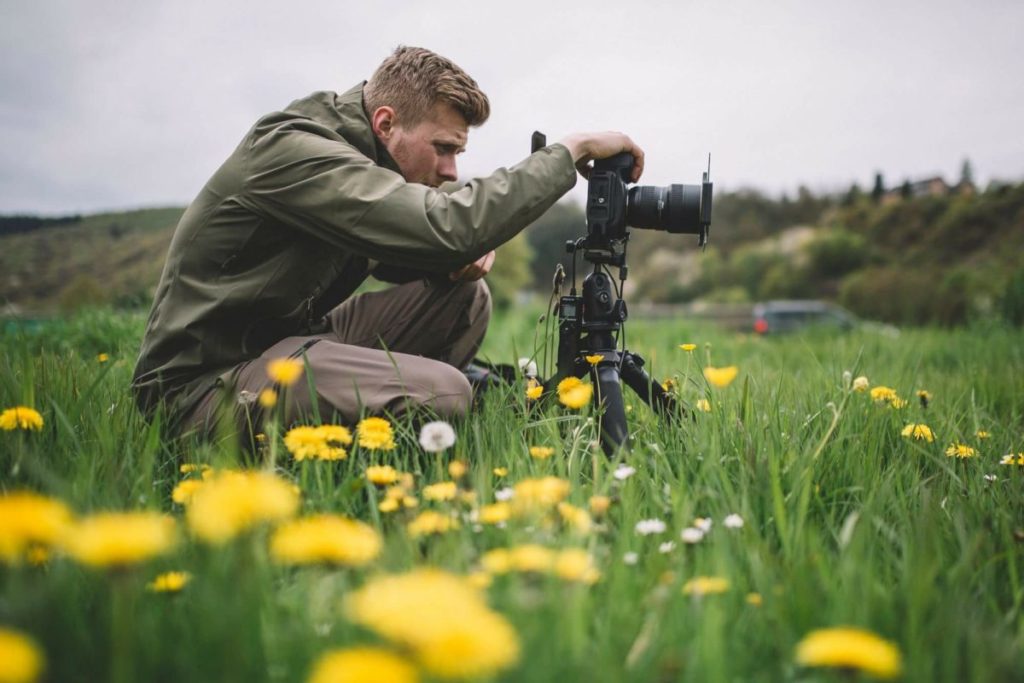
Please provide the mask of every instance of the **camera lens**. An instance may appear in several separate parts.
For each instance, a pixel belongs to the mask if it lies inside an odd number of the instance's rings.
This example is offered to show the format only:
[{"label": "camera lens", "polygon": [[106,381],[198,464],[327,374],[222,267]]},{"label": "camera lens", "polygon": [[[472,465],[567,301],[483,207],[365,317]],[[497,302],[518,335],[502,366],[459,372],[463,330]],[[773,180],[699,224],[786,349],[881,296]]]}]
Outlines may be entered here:
[{"label": "camera lens", "polygon": [[633,227],[643,229],[661,230],[673,233],[699,234],[701,230],[701,185],[674,184],[667,186],[634,186],[628,189],[627,204],[627,224]]}]

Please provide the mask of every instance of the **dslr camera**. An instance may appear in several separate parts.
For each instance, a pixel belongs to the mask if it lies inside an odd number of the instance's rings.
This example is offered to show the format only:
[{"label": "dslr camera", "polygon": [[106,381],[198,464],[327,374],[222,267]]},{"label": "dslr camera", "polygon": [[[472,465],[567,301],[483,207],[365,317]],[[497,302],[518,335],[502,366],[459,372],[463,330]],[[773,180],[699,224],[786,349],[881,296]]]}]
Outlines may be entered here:
[{"label": "dslr camera", "polygon": [[674,184],[662,187],[643,185],[627,186],[635,158],[626,152],[595,162],[589,179],[586,212],[588,233],[582,244],[586,260],[624,266],[624,251],[622,247],[628,238],[627,227],[698,235],[698,246],[706,245],[711,221],[713,185],[710,181],[710,162],[700,184]]}]

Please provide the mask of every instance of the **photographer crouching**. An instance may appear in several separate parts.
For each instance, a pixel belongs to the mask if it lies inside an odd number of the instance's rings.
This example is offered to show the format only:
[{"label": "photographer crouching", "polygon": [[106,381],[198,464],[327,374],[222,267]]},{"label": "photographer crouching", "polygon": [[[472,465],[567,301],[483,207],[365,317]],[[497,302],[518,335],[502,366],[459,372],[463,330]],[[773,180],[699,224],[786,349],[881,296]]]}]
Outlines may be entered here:
[{"label": "photographer crouching", "polygon": [[[317,92],[257,121],[187,209],[173,235],[131,384],[139,407],[148,416],[162,406],[174,432],[213,434],[224,405],[234,406],[236,417],[272,384],[266,368],[274,359],[291,358],[303,362],[303,373],[280,407],[288,424],[317,411],[321,417],[355,423],[362,412],[400,414],[421,405],[446,418],[468,412],[472,387],[460,369],[472,359],[483,339],[490,316],[490,295],[482,279],[494,264],[494,249],[515,236],[575,185],[577,169],[586,175],[589,161],[627,152],[635,159],[629,176],[635,183],[643,169],[643,152],[628,136],[613,132],[574,134],[535,152],[515,166],[472,181],[450,194],[436,189],[444,182],[457,180],[456,158],[467,146],[469,128],[484,124],[489,115],[489,101],[473,79],[450,61],[424,48],[398,47],[368,80],[343,93]],[[352,296],[369,275],[397,285],[387,290]]]}]

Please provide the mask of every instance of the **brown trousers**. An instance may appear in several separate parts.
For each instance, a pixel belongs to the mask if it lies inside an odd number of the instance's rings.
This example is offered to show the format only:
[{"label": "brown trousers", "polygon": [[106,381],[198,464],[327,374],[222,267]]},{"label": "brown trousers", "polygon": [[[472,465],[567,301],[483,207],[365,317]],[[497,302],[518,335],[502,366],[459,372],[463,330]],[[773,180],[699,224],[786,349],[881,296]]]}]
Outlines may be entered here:
[{"label": "brown trousers", "polygon": [[321,420],[352,424],[365,414],[389,413],[398,416],[415,407],[426,407],[442,418],[466,414],[472,399],[471,386],[460,370],[473,358],[484,338],[491,311],[490,293],[483,280],[468,282],[429,282],[422,280],[349,298],[326,316],[330,331],[318,335],[286,337],[256,358],[241,364],[225,375],[224,388],[209,392],[183,421],[183,432],[198,432],[210,436],[217,432],[217,421],[232,412],[240,429],[252,424],[261,410],[256,398],[264,388],[275,388],[265,369],[272,359],[291,357],[305,360],[305,373],[294,385],[279,393],[279,405],[287,425],[304,420],[318,411]]}]

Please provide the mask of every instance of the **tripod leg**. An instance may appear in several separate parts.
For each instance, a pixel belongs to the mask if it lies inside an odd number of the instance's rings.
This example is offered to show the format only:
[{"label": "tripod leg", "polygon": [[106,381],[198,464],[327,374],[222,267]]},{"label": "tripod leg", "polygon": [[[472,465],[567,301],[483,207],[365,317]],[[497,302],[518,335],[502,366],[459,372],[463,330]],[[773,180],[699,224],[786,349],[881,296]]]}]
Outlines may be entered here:
[{"label": "tripod leg", "polygon": [[606,455],[613,456],[622,446],[628,448],[629,436],[620,380],[619,372],[614,363],[602,363],[595,369],[597,393],[594,398],[598,405],[605,408],[600,422],[602,447]]},{"label": "tripod leg", "polygon": [[660,383],[652,378],[642,367],[644,363],[643,357],[627,352],[623,354],[622,373],[622,378],[633,391],[659,414],[674,416],[676,412],[676,400],[664,390]]}]

